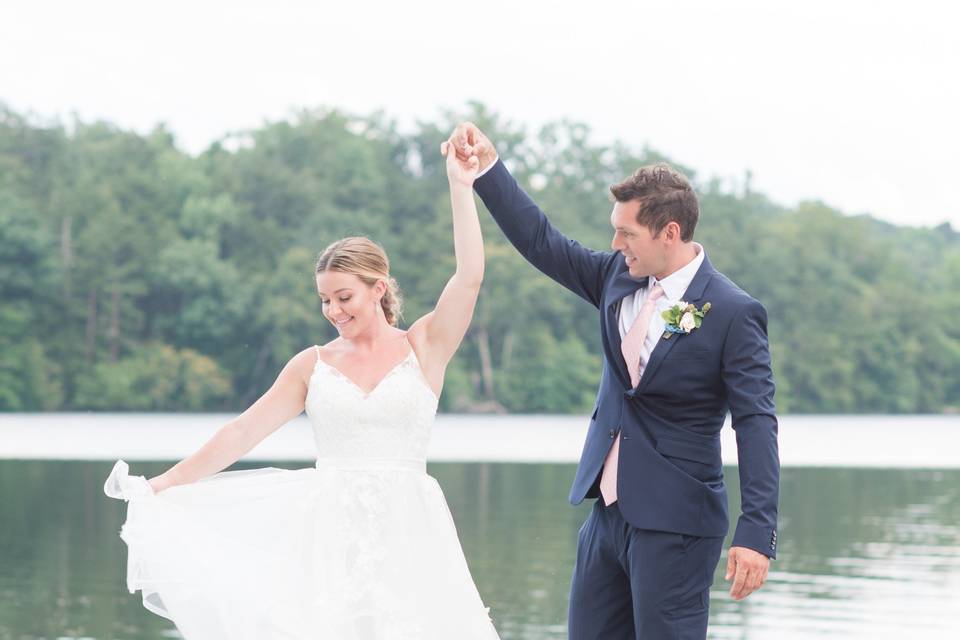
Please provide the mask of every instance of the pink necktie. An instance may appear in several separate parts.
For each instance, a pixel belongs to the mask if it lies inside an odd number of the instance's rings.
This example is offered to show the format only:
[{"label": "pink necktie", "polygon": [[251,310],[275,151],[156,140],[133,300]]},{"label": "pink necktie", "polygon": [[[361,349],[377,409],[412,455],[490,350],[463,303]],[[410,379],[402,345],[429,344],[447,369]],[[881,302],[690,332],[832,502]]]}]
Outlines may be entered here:
[{"label": "pink necktie", "polygon": [[[640,358],[642,347],[646,339],[651,319],[656,308],[656,301],[665,294],[660,284],[655,284],[653,288],[642,305],[637,317],[622,341],[621,349],[630,377],[632,387],[636,387],[642,374]],[[618,434],[605,460],[600,483],[600,491],[606,505],[614,503],[617,499],[617,472],[621,433]]]}]

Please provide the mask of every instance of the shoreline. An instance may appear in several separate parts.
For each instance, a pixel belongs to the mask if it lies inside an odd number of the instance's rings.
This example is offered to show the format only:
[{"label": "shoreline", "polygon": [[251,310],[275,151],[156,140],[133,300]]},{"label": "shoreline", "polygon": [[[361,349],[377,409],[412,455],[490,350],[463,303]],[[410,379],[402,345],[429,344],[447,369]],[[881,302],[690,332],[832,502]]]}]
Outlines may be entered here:
[{"label": "shoreline", "polygon": [[[198,448],[235,414],[157,413],[0,413],[0,459],[55,460],[114,460],[141,461],[180,460]],[[788,415],[778,417],[781,466],[788,467],[844,467],[941,469],[960,468],[960,456],[955,454],[960,436],[960,417],[948,415],[889,416],[885,415]],[[577,463],[586,433],[589,416],[532,414],[512,415],[438,414],[428,454],[428,462]],[[241,459],[245,461],[314,461],[315,447],[308,419],[302,415],[277,430]],[[721,433],[724,465],[737,465],[735,435],[728,419]]]}]

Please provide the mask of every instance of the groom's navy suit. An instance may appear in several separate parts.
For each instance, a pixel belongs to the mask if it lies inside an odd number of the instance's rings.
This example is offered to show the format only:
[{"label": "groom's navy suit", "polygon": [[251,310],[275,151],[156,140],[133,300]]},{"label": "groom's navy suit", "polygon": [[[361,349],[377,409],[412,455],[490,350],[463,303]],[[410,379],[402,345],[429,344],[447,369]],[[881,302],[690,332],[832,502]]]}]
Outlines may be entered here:
[{"label": "groom's navy suit", "polygon": [[[729,410],[737,439],[742,509],[732,543],[775,558],[779,468],[773,382],[764,307],[720,273],[705,259],[687,289],[683,299],[699,307],[708,302],[712,305],[699,330],[658,340],[636,388],[632,388],[621,350],[618,316],[621,301],[648,283],[630,276],[621,253],[591,251],[557,231],[499,161],[475,182],[475,189],[508,239],[531,264],[599,309],[604,360],[599,390],[570,497],[573,505],[598,496],[601,468],[617,434],[621,433],[616,502],[607,507],[600,498],[581,532],[571,596],[570,640],[633,638],[704,638],[709,587],[728,525],[727,498],[722,472],[719,433]],[[630,611],[617,601],[619,579],[633,601]],[[609,538],[621,546],[607,549]]]}]

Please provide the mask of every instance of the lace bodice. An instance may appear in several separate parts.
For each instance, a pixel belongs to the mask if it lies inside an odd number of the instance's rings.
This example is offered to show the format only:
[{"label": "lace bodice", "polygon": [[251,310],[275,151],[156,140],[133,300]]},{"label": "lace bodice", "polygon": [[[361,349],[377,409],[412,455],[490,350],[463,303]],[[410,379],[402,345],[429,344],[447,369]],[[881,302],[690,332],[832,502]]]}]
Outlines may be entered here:
[{"label": "lace bodice", "polygon": [[406,358],[388,372],[372,391],[366,393],[344,374],[321,359],[318,348],[316,365],[309,381],[305,405],[315,438],[319,466],[326,460],[350,461],[392,460],[424,463],[438,401],[423,374],[415,354],[412,349]]}]

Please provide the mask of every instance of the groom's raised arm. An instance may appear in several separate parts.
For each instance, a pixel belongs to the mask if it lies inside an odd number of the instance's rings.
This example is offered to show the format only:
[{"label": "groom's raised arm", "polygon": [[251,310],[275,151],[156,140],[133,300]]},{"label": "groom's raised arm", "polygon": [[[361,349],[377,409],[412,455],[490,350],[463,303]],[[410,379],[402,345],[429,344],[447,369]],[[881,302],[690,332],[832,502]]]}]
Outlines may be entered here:
[{"label": "groom's raised arm", "polygon": [[505,235],[522,256],[541,271],[595,306],[599,307],[604,275],[614,259],[614,254],[592,250],[565,236],[557,230],[499,160],[494,160],[493,164],[474,184],[474,188]]},{"label": "groom's raised arm", "polygon": [[544,214],[524,191],[498,158],[491,142],[473,123],[465,122],[458,125],[448,141],[461,159],[471,156],[478,157],[480,171],[474,184],[474,188],[508,239],[525,258],[541,271],[595,306],[599,307],[604,277],[612,264],[616,254],[591,250],[566,237],[552,226]]}]

